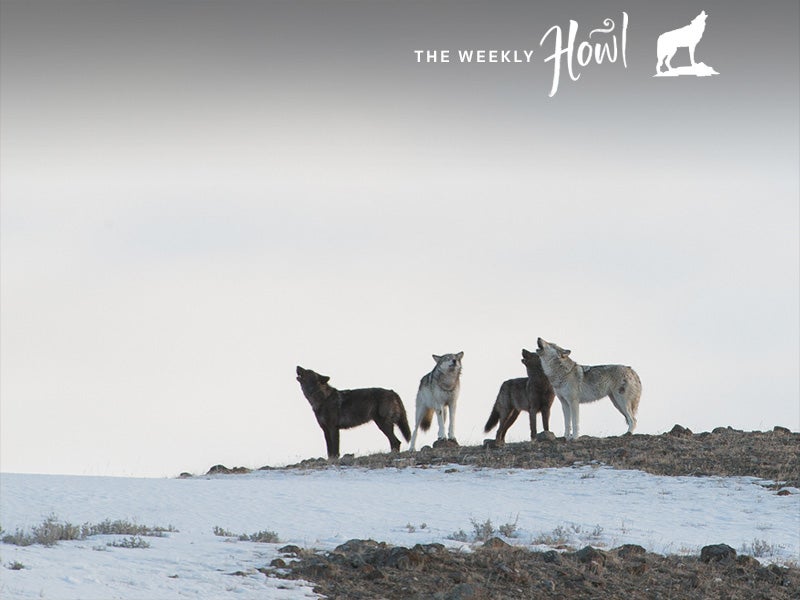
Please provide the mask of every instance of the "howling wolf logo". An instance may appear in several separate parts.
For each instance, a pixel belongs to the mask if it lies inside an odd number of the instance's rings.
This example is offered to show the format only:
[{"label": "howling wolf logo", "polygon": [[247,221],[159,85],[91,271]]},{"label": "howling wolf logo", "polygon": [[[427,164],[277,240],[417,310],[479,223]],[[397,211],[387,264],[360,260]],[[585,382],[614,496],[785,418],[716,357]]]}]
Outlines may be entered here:
[{"label": "howling wolf logo", "polygon": [[[687,75],[706,76],[718,74],[715,70],[704,63],[695,61],[695,50],[702,37],[706,27],[707,13],[703,11],[692,20],[690,24],[675,30],[664,32],[657,38],[657,63],[655,76],[672,76]],[[688,49],[690,66],[672,67],[671,61],[679,49],[684,47]],[[662,71],[662,65],[666,66],[666,71]]]}]

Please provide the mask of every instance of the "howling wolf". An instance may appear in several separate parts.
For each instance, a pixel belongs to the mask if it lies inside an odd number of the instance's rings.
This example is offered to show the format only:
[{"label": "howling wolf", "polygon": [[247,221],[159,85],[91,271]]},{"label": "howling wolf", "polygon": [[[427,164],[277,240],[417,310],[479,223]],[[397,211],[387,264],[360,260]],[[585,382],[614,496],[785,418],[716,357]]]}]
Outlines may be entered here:
[{"label": "howling wolf", "polygon": [[303,393],[312,407],[318,422],[324,433],[329,459],[339,458],[339,429],[347,429],[373,421],[389,440],[391,451],[395,452],[399,451],[400,441],[394,434],[393,428],[396,424],[407,441],[411,437],[405,409],[399,396],[393,391],[380,388],[374,388],[347,390],[338,390],[328,384],[329,377],[297,366],[296,371]]},{"label": "howling wolf", "polygon": [[[446,354],[442,356],[433,355],[436,365],[433,370],[421,379],[416,399],[416,413],[415,426],[410,443],[410,450],[414,452],[417,434],[420,426],[424,432],[430,428],[434,411],[437,417],[439,428],[438,439],[449,439],[455,442],[454,427],[456,404],[460,388],[461,361],[464,353],[460,352],[455,354]],[[447,437],[445,435],[445,420],[449,411],[449,424]]]},{"label": "howling wolf", "polygon": [[569,356],[571,351],[539,338],[537,353],[541,359],[543,369],[561,402],[564,414],[566,439],[576,439],[579,434],[579,403],[588,403],[609,396],[613,404],[624,416],[628,425],[628,433],[632,433],[636,426],[636,415],[641,394],[641,383],[639,377],[631,367],[619,365],[585,366],[575,363]]},{"label": "howling wolf", "polygon": [[489,418],[486,423],[484,432],[488,433],[495,425],[500,424],[496,435],[495,446],[502,446],[505,442],[505,434],[523,410],[529,412],[531,441],[535,439],[537,431],[536,424],[536,412],[541,412],[544,431],[549,431],[549,419],[550,411],[554,398],[554,391],[542,368],[541,361],[538,355],[523,348],[521,361],[526,367],[529,377],[506,380],[501,386],[495,403]]},{"label": "howling wolf", "polygon": [[669,72],[673,69],[670,62],[679,48],[684,47],[688,48],[691,65],[694,68],[697,64],[695,61],[695,50],[704,33],[706,25],[707,13],[703,10],[699,15],[692,20],[690,24],[678,29],[666,32],[660,35],[657,40],[657,59],[656,74],[661,73],[661,66],[663,62],[666,66]]}]

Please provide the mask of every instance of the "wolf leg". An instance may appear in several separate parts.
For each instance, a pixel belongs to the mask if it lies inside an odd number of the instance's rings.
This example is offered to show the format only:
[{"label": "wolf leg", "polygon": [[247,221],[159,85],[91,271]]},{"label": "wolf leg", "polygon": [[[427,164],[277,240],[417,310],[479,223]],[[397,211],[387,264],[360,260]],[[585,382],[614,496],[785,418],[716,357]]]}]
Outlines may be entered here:
[{"label": "wolf leg", "polygon": [[542,422],[544,431],[549,431],[549,420],[551,407],[549,406],[543,406],[541,410]]},{"label": "wolf leg", "polygon": [[506,434],[508,430],[513,424],[516,420],[520,413],[521,412],[515,409],[511,409],[511,410],[505,417],[502,421],[498,430],[496,437],[496,442],[500,443],[504,443]]},{"label": "wolf leg", "polygon": [[[438,427],[438,439],[445,439],[445,420],[447,407],[446,405],[435,411],[437,419]],[[451,416],[451,423],[452,421],[452,414]]]},{"label": "wolf leg", "polygon": [[571,437],[571,414],[569,402],[560,398],[559,399],[561,404],[564,417],[565,439],[569,440]]},{"label": "wolf leg", "polygon": [[339,437],[340,433],[338,428],[334,427],[330,427],[325,433],[328,455],[329,460],[339,458]]},{"label": "wolf leg", "polygon": [[535,440],[537,432],[536,415],[536,411],[532,406],[529,411],[529,418],[530,428],[531,440]]},{"label": "wolf leg", "polygon": [[677,51],[677,47],[667,53],[664,63],[667,68],[667,71],[672,71],[673,69],[671,65],[671,60],[674,56]]},{"label": "wolf leg", "polygon": [[450,440],[455,440],[454,429],[455,418],[456,410],[456,404],[455,399],[449,407],[449,419],[448,436]]},{"label": "wolf leg", "polygon": [[695,52],[696,44],[693,44],[689,46],[688,47],[690,58],[690,62],[692,67],[696,66],[695,57]]},{"label": "wolf leg", "polygon": [[375,423],[388,439],[390,444],[390,450],[393,452],[398,452],[400,447],[400,441],[394,434],[394,425],[391,420],[386,420],[380,421],[376,420]]},{"label": "wolf leg", "polygon": [[624,393],[612,392],[609,396],[615,406],[624,417],[628,426],[628,429],[627,433],[632,433],[636,426],[637,422],[631,409],[631,403]]},{"label": "wolf leg", "polygon": [[575,440],[579,437],[579,412],[580,408],[579,400],[575,398],[571,403],[572,431],[572,439]]}]

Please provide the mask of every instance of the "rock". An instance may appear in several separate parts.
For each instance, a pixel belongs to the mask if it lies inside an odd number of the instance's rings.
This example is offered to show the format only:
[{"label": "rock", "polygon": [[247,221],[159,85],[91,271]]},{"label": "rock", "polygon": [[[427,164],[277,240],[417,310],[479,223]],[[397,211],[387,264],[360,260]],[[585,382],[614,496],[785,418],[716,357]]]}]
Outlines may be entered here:
[{"label": "rock", "polygon": [[689,437],[693,435],[691,430],[680,425],[676,424],[668,433],[668,435],[679,437]]},{"label": "rock", "polygon": [[432,444],[433,448],[456,448],[460,446],[456,439],[438,439]]},{"label": "rock", "polygon": [[736,550],[725,544],[716,544],[702,547],[700,556],[701,560],[706,563],[732,560],[736,558]]},{"label": "rock", "polygon": [[773,432],[780,435],[784,435],[791,434],[791,430],[787,428],[782,426],[776,426],[773,428]]},{"label": "rock", "polygon": [[741,567],[745,569],[756,569],[761,567],[761,563],[755,558],[751,556],[745,555],[741,555],[736,557],[736,564]]},{"label": "rock", "polygon": [[340,458],[338,463],[342,466],[351,466],[355,463],[355,458],[354,454],[346,454]]},{"label": "rock", "polygon": [[625,560],[628,560],[634,557],[642,556],[646,554],[646,549],[641,546],[633,544],[626,544],[615,549],[616,552],[619,557]]},{"label": "rock", "polygon": [[386,576],[381,570],[374,566],[370,564],[365,563],[359,567],[359,573],[363,579],[372,580],[382,579],[386,577]]},{"label": "rock", "polygon": [[231,470],[221,464],[219,464],[211,467],[206,474],[208,475],[225,474],[230,474]]},{"label": "rock", "polygon": [[575,553],[576,558],[583,563],[597,563],[601,565],[605,564],[607,556],[605,552],[594,548],[590,546],[586,546]]},{"label": "rock", "polygon": [[417,552],[427,555],[436,555],[447,551],[444,545],[440,543],[430,543],[428,544],[417,544],[411,549]]},{"label": "rock", "polygon": [[476,585],[469,583],[461,583],[453,587],[444,597],[447,600],[477,600],[483,597],[482,590]]},{"label": "rock", "polygon": [[302,552],[301,548],[295,545],[287,545],[278,549],[279,553],[295,556],[300,556]]},{"label": "rock", "polygon": [[642,575],[647,572],[650,568],[645,558],[637,558],[629,562],[625,567],[627,572],[636,575]]},{"label": "rock", "polygon": [[543,553],[542,556],[543,561],[547,563],[557,564],[561,563],[561,557],[560,553],[554,550],[550,550]]},{"label": "rock", "polygon": [[777,493],[778,496],[784,496],[791,495],[791,491],[788,489],[784,488],[780,490]]},{"label": "rock", "polygon": [[193,477],[191,473],[186,472],[182,472],[178,477],[181,479],[186,479],[191,478]]},{"label": "rock", "polygon": [[403,547],[395,547],[390,550],[386,559],[386,566],[393,567],[403,570],[414,570],[419,569],[428,558],[423,553]]},{"label": "rock", "polygon": [[363,554],[368,551],[380,548],[386,548],[386,544],[381,542],[381,543],[371,540],[351,539],[336,547],[333,551],[334,553],[345,554],[352,553],[359,554]]},{"label": "rock", "polygon": [[244,467],[240,467],[228,468],[223,465],[219,464],[210,468],[206,475],[231,474],[242,474],[249,473],[251,470]]},{"label": "rock", "polygon": [[483,543],[483,548],[494,549],[498,549],[507,548],[511,546],[499,537],[492,537]]},{"label": "rock", "polygon": [[496,449],[500,448],[504,446],[504,442],[499,442],[494,439],[484,439],[484,440],[482,445],[484,449]]},{"label": "rock", "polygon": [[282,558],[275,558],[270,562],[270,566],[272,567],[279,568],[284,568],[288,565],[287,564]]},{"label": "rock", "polygon": [[553,432],[549,431],[542,431],[536,435],[536,441],[543,442],[555,442],[557,438]]}]

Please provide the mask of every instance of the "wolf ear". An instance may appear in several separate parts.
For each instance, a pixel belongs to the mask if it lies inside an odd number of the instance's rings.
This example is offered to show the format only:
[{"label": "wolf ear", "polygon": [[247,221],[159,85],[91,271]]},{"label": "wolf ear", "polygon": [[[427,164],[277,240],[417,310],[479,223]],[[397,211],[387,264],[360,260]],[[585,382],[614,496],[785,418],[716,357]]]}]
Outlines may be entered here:
[{"label": "wolf ear", "polygon": [[459,352],[455,355],[458,360],[460,360],[463,358],[464,352],[462,351],[460,352]]},{"label": "wolf ear", "polygon": [[432,356],[434,360],[434,361],[438,363],[441,359],[443,357],[434,354]]},{"label": "wolf ear", "polygon": [[528,358],[534,353],[532,353],[526,349],[522,349],[522,355],[524,358]]},{"label": "wolf ear", "polygon": [[571,354],[571,350],[567,349],[561,349],[560,356],[563,358],[565,358]]},{"label": "wolf ear", "polygon": [[538,339],[537,337],[537,344],[539,349],[543,349],[543,340],[540,336]]},{"label": "wolf ear", "polygon": [[322,384],[326,384],[330,379],[330,377],[328,376],[321,375],[320,377],[320,381]]},{"label": "wolf ear", "polygon": [[304,375],[305,371],[301,366],[297,366],[296,368],[296,372],[298,376]]}]

